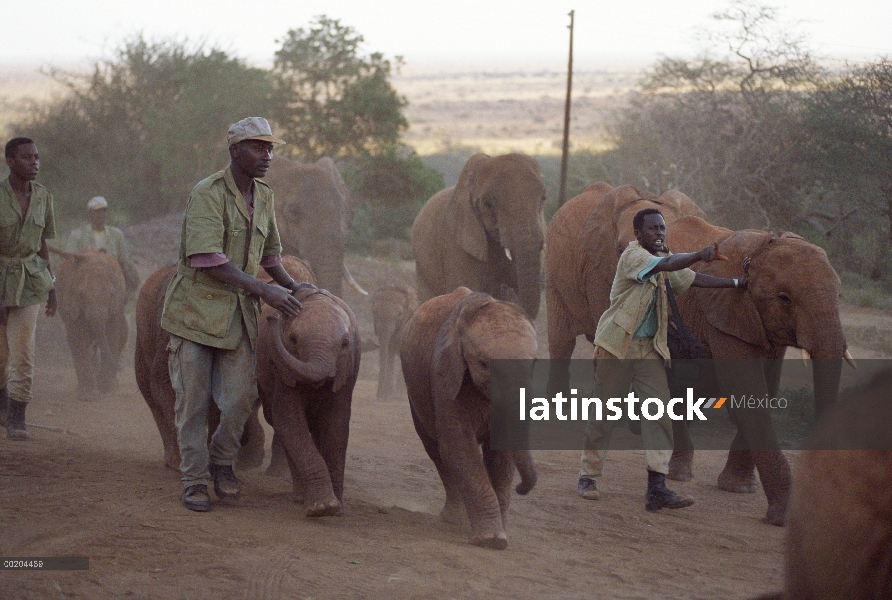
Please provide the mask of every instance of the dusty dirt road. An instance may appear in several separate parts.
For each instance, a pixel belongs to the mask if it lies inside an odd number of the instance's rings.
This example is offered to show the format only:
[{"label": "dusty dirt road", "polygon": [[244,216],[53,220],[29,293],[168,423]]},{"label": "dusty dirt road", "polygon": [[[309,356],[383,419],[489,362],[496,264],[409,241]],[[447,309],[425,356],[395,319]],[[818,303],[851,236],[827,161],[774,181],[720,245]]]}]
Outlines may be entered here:
[{"label": "dusty dirt road", "polygon": [[[38,598],[255,599],[296,598],[748,598],[781,587],[783,530],[760,522],[767,505],[763,493],[736,495],[719,491],[714,485],[726,453],[700,452],[695,464],[695,481],[673,486],[698,500],[690,509],[652,514],[644,510],[645,469],[642,452],[615,452],[609,458],[599,502],[584,501],[575,494],[578,452],[536,451],[540,482],[529,496],[511,498],[508,549],[500,552],[468,546],[467,531],[438,521],[444,494],[440,482],[413,429],[407,401],[376,402],[377,355],[366,353],[354,400],[346,474],[344,517],[309,520],[291,498],[290,481],[265,476],[262,470],[242,472],[243,495],[236,503],[215,502],[211,513],[192,513],[181,506],[179,475],[162,467],[162,447],[155,424],[134,382],[131,353],[122,370],[120,391],[89,403],[74,399],[75,380],[60,324],[43,318],[40,326],[35,398],[28,412],[29,422],[55,429],[32,428],[31,442],[9,442],[0,434],[0,556],[89,556],[89,571],[0,571],[0,599]],[[357,262],[350,268],[368,283],[409,277],[406,265]],[[350,297],[361,319],[367,318],[362,298]]]}]

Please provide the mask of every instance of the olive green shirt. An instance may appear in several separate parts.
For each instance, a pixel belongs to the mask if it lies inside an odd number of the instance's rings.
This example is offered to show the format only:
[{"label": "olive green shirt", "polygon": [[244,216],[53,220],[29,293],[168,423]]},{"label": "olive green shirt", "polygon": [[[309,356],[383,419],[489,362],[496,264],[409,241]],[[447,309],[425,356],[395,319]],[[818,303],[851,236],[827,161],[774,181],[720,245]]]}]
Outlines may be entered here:
[{"label": "olive green shirt", "polygon": [[[670,272],[659,272],[656,276],[648,274],[655,264],[653,255],[641,246],[637,241],[632,241],[620,257],[610,295],[611,305],[600,318],[593,343],[620,358],[624,357],[636,332],[640,327],[652,305],[657,317],[657,327],[654,336],[654,349],[665,359],[671,359],[667,344],[668,311],[669,305],[664,282],[667,276],[675,295],[680,295],[689,289],[696,276],[694,271],[687,268]],[[672,255],[668,253],[659,253],[658,258]]]},{"label": "olive green shirt", "polygon": [[103,247],[98,247],[92,226],[88,224],[70,232],[66,248],[70,252],[77,253],[86,250],[101,250],[113,257],[120,263],[132,263],[123,232],[118,228],[110,226],[104,226],[105,232],[104,243]]},{"label": "olive green shirt", "polygon": [[197,254],[224,253],[234,266],[251,276],[256,276],[262,257],[281,253],[281,245],[276,224],[272,189],[261,180],[254,179],[254,205],[253,218],[249,215],[244,198],[236,186],[230,167],[202,180],[194,189],[187,204],[182,230],[179,264],[166,294],[161,324],[164,329],[180,337],[216,348],[235,350],[245,330],[253,346],[257,334],[258,298],[238,288],[222,283],[202,270],[190,267],[189,257]]},{"label": "olive green shirt", "polygon": [[5,306],[26,306],[46,302],[49,291],[55,286],[48,266],[49,262],[36,254],[41,248],[43,241],[56,237],[52,196],[46,188],[35,182],[31,181],[31,198],[27,214],[23,217],[19,203],[7,177],[0,181],[0,295]]}]

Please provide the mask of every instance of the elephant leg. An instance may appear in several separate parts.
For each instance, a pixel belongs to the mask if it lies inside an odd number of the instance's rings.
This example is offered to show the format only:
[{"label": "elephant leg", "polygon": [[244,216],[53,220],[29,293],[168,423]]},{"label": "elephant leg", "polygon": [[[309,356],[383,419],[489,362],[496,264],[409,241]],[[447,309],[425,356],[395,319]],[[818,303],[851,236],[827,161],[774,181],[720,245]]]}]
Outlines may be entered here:
[{"label": "elephant leg", "polygon": [[553,397],[557,392],[562,391],[566,394],[569,390],[569,362],[576,347],[576,335],[571,317],[561,301],[552,296],[556,293],[549,289],[546,291],[548,302],[547,322],[550,365],[546,392],[549,397]]},{"label": "elephant leg", "polygon": [[474,435],[475,427],[471,426],[472,415],[465,411],[459,410],[451,414],[438,415],[437,424],[437,440],[441,455],[448,470],[459,475],[458,479],[459,489],[467,511],[471,527],[471,544],[495,549],[504,549],[507,545],[507,537],[503,524],[499,500],[492,486],[481,455],[479,446]]},{"label": "elephant leg", "polygon": [[92,353],[89,341],[89,330],[76,322],[65,323],[67,341],[71,352],[77,379],[77,400],[87,401],[95,399],[95,383],[93,378]]},{"label": "elephant leg", "polygon": [[305,487],[302,481],[296,464],[285,451],[283,447],[281,451],[290,473],[292,478],[292,492],[295,503],[301,504],[305,504],[306,500],[305,493]]},{"label": "elephant leg", "polygon": [[260,423],[258,413],[260,404],[256,404],[245,425],[241,439],[241,447],[237,456],[237,467],[240,469],[251,469],[259,467],[262,464],[264,456],[265,433]]},{"label": "elephant leg", "polygon": [[760,480],[765,491],[768,504],[765,520],[769,525],[784,526],[791,485],[791,470],[788,462],[782,451],[778,450],[759,450],[753,451],[753,458],[759,473]]},{"label": "elephant leg", "polygon": [[[166,466],[179,472],[181,460],[176,427],[175,409],[176,397],[169,378],[167,355],[166,351],[159,351],[154,354],[147,376],[140,384],[140,388],[147,400],[155,418],[161,436],[164,449],[164,461]],[[137,351],[137,357],[141,352]]]},{"label": "elephant leg", "polygon": [[693,477],[692,470],[692,466],[694,455],[694,448],[687,425],[685,421],[672,421],[674,447],[672,455],[669,462],[669,470],[666,478],[677,481],[690,481]]},{"label": "elephant leg", "polygon": [[288,472],[288,468],[287,455],[281,443],[280,436],[274,432],[271,447],[271,458],[270,463],[265,472],[265,475],[273,477],[285,477]]},{"label": "elephant leg", "polygon": [[732,443],[725,466],[718,477],[717,485],[720,489],[734,493],[755,493],[757,489],[755,470],[756,464],[752,453],[748,448],[743,434],[738,430]]},{"label": "elephant leg", "polygon": [[441,456],[437,441],[427,433],[425,429],[420,425],[414,410],[411,410],[416,431],[429,457],[434,463],[444,487],[446,495],[446,500],[440,515],[442,521],[459,526],[464,521],[465,513],[457,478],[450,472]]},{"label": "elephant leg", "polygon": [[273,399],[272,407],[274,427],[288,456],[294,465],[294,469],[305,488],[306,512],[307,517],[339,515],[341,511],[341,504],[335,496],[327,465],[313,442],[305,412],[305,402],[291,394],[284,394],[279,384]]},{"label": "elephant leg", "polygon": [[507,528],[507,513],[510,502],[511,486],[515,471],[514,464],[507,452],[491,450],[486,441],[483,451],[483,460],[493,489],[497,496],[501,512],[503,528]]},{"label": "elephant leg", "polygon": [[379,372],[377,394],[377,400],[383,400],[388,399],[393,396],[394,382],[394,369],[395,357],[392,346],[393,341],[388,334],[387,339],[382,339],[379,351]]},{"label": "elephant leg", "polygon": [[332,488],[337,499],[342,502],[346,455],[349,436],[350,405],[352,385],[350,390],[344,393],[345,389],[333,397],[327,397],[316,403],[308,416],[310,420],[310,430],[317,448],[327,466]]}]

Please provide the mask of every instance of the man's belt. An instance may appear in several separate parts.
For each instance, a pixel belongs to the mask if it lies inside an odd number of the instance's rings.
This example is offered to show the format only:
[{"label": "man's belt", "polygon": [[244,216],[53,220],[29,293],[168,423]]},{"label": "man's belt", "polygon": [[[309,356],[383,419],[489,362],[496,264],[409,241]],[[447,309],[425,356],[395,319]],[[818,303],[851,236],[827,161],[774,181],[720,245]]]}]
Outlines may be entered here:
[{"label": "man's belt", "polygon": [[195,282],[214,287],[235,293],[246,296],[253,297],[253,295],[238,287],[222,282],[201,270],[178,263],[177,270],[178,274]]},{"label": "man's belt", "polygon": [[0,255],[0,266],[6,268],[9,274],[8,267],[17,266],[19,269],[19,279],[16,288],[16,292],[14,298],[13,305],[17,306],[20,304],[25,282],[26,274],[25,263],[37,257],[37,253],[33,253],[25,257],[10,257]]}]

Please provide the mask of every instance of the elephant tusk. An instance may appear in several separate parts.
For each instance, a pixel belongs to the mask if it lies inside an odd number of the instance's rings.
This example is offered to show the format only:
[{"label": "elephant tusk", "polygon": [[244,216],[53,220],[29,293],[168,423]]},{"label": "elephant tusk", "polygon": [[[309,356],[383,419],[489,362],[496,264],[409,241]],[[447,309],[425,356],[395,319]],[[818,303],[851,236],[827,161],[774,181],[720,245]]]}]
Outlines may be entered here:
[{"label": "elephant tusk", "polygon": [[510,250],[506,247],[505,249],[504,247],[505,254],[508,260],[511,261],[513,260]]},{"label": "elephant tusk", "polygon": [[848,350],[847,348],[844,353],[844,357],[846,361],[853,369],[857,369],[856,363],[855,363],[854,359]]},{"label": "elephant tusk", "polygon": [[346,262],[343,262],[343,270],[344,278],[360,295],[365,296],[369,296],[368,292],[361,287],[355,280],[347,267]]},{"label": "elephant tusk", "polygon": [[807,361],[811,358],[810,354],[806,349],[802,348],[801,351],[801,357],[803,361],[803,365],[807,368],[808,366],[808,362]]}]

